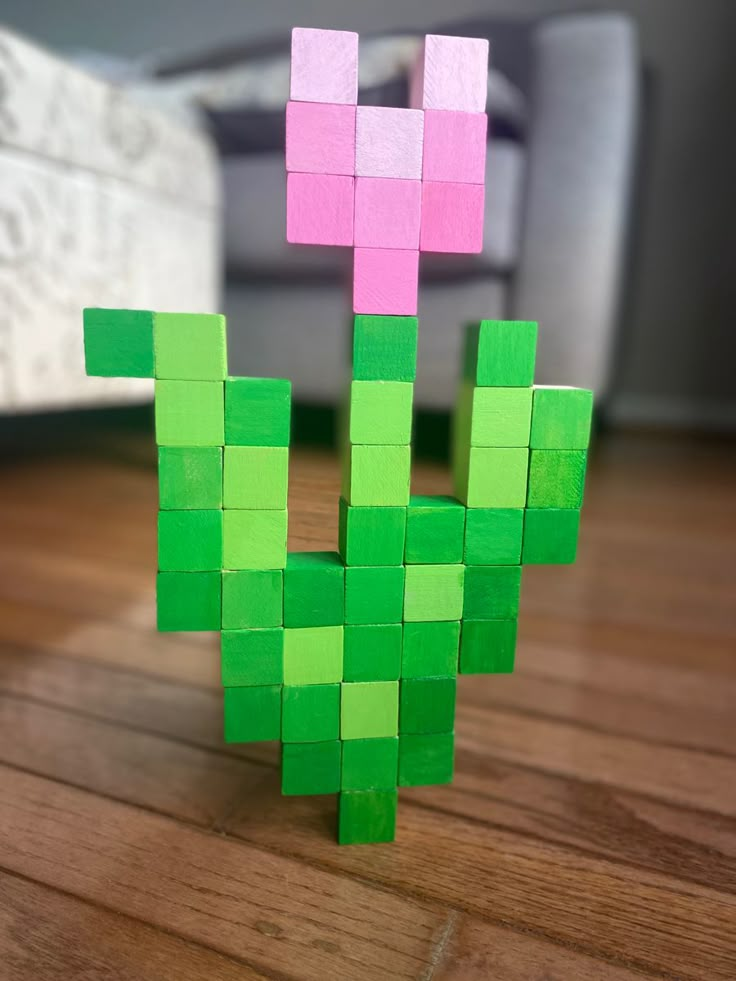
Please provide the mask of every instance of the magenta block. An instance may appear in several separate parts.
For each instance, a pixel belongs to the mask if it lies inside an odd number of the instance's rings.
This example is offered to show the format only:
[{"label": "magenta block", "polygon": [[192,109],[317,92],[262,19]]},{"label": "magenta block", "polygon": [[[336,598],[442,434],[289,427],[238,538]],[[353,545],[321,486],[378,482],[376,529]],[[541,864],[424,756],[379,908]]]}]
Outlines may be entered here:
[{"label": "magenta block", "polygon": [[355,189],[354,245],[364,247],[418,250],[421,218],[422,185],[420,180],[356,177]]},{"label": "magenta block", "polygon": [[463,111],[468,112],[484,112],[486,107],[489,45],[487,39],[427,35],[423,49],[410,79],[410,105],[414,108]]},{"label": "magenta block", "polygon": [[485,113],[470,113],[455,111],[426,110],[424,114],[424,139],[423,180],[430,181],[483,184],[485,180],[487,133],[487,117]]},{"label": "magenta block", "polygon": [[421,110],[367,106],[359,106],[357,110],[356,133],[356,175],[370,177],[386,177],[410,179],[422,179],[422,152],[424,121],[424,114]]},{"label": "magenta block", "polygon": [[418,270],[419,252],[406,250],[355,248],[353,308],[355,313],[391,315],[417,315]]},{"label": "magenta block", "polygon": [[286,168],[288,172],[345,175],[353,176],[355,172],[355,135],[356,107],[351,105],[299,102],[289,101],[286,108]]},{"label": "magenta block", "polygon": [[290,98],[295,101],[318,102],[355,105],[357,101],[358,83],[358,35],[353,32],[298,28],[293,28],[292,33]]},{"label": "magenta block", "polygon": [[423,181],[423,188],[420,250],[426,252],[455,253],[478,253],[482,251],[484,214],[484,185],[443,182]]},{"label": "magenta block", "polygon": [[291,243],[342,246],[351,246],[353,242],[354,178],[347,176],[295,173],[288,173],[287,178],[287,241]]}]

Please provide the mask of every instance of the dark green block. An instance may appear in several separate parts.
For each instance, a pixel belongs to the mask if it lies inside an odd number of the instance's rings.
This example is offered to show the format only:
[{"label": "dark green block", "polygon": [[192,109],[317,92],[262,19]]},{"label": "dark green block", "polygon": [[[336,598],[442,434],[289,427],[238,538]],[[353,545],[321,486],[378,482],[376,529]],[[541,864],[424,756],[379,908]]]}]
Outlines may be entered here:
[{"label": "dark green block", "polygon": [[282,705],[282,738],[284,742],[316,742],[339,739],[340,725],[340,684],[335,684],[322,685],[284,686]]},{"label": "dark green block", "polygon": [[401,669],[402,647],[402,625],[398,623],[371,625],[346,625],[344,632],[343,680],[351,682],[398,680]]},{"label": "dark green block", "polygon": [[517,619],[510,619],[467,620],[463,621],[460,650],[460,674],[473,674],[511,673],[514,668],[514,662],[517,631]]},{"label": "dark green block", "polygon": [[283,625],[283,574],[281,570],[239,570],[222,572],[222,628],[226,629],[275,627]]},{"label": "dark green block", "polygon": [[593,403],[593,391],[575,388],[538,386],[534,390],[530,445],[533,449],[587,449],[590,437]]},{"label": "dark green block", "polygon": [[532,450],[530,454],[527,508],[571,508],[578,509],[582,506],[587,456],[586,450]]},{"label": "dark green block", "polygon": [[465,573],[464,600],[463,615],[464,619],[497,619],[514,618],[518,615],[521,579],[521,566],[467,566]]},{"label": "dark green block", "polygon": [[528,387],[533,383],[536,352],[537,326],[536,322],[484,320],[467,326],[465,338],[464,359],[464,377],[480,386],[509,387]]},{"label": "dark green block", "polygon": [[463,546],[466,508],[454,498],[442,497],[411,496],[407,514],[405,561],[409,563],[458,563],[463,561]]},{"label": "dark green block", "polygon": [[223,469],[222,448],[218,446],[196,446],[192,447],[170,446],[160,446],[158,450],[159,505],[162,510],[205,509],[221,509],[223,501]]},{"label": "dark green block", "polygon": [[454,769],[454,732],[443,733],[402,734],[399,739],[399,786],[415,786],[445,784],[452,781]]},{"label": "dark green block", "polygon": [[353,379],[358,380],[386,380],[413,382],[416,376],[418,321],[416,317],[400,316],[356,315],[354,319],[353,338]]},{"label": "dark green block", "polygon": [[282,794],[287,795],[304,795],[336,793],[340,789],[341,771],[341,745],[339,739],[324,742],[284,743],[282,750]]},{"label": "dark green block", "polygon": [[454,727],[456,686],[456,678],[412,678],[400,681],[400,689],[399,734],[410,733],[435,733],[452,731]]},{"label": "dark green block", "polygon": [[395,789],[397,781],[399,741],[397,736],[381,738],[348,740],[343,743],[342,752],[342,790],[375,789]]},{"label": "dark green block", "polygon": [[221,572],[159,572],[157,579],[157,625],[159,631],[212,631],[220,629],[221,617]]},{"label": "dark green block", "polygon": [[464,560],[467,565],[517,565],[521,560],[524,514],[523,509],[481,508],[470,508],[467,512],[465,530],[465,545]]},{"label": "dark green block", "polygon": [[403,615],[404,589],[404,567],[350,567],[345,570],[345,623],[353,624],[400,623]]},{"label": "dark green block", "polygon": [[338,838],[340,844],[363,844],[393,841],[395,837],[398,794],[397,790],[345,790],[340,793],[339,801]]},{"label": "dark green block", "polygon": [[201,571],[220,570],[222,566],[222,528],[223,522],[222,511],[218,509],[202,510],[160,511],[158,517],[158,564],[160,571]]},{"label": "dark green block", "polygon": [[402,678],[455,676],[457,671],[460,630],[460,623],[456,621],[443,621],[441,622],[405,622],[403,628],[403,646],[401,674]]},{"label": "dark green block", "polygon": [[526,511],[525,518],[522,560],[523,564],[565,564],[574,563],[576,556],[581,512],[577,509],[549,509],[530,509]]},{"label": "dark green block", "polygon": [[345,570],[339,554],[331,552],[304,552],[300,553],[289,553],[284,574],[284,624],[288,627],[300,627],[342,625],[345,619]]},{"label": "dark green block", "polygon": [[406,507],[350,507],[343,497],[339,500],[339,550],[345,564],[351,566],[374,566],[401,565],[404,561],[406,518]]},{"label": "dark green block", "polygon": [[236,743],[275,740],[280,739],[281,725],[281,688],[277,685],[269,686],[235,687],[224,688],[224,738],[226,743]]},{"label": "dark green block", "polygon": [[224,687],[279,685],[283,683],[283,628],[223,630],[221,634],[221,679]]},{"label": "dark green block", "polygon": [[289,446],[291,415],[291,382],[285,379],[245,378],[228,378],[225,383],[225,443],[231,445],[266,446]]},{"label": "dark green block", "polygon": [[153,378],[154,374],[153,312],[140,310],[122,310],[98,308],[85,308],[83,312],[85,369],[89,376]]}]

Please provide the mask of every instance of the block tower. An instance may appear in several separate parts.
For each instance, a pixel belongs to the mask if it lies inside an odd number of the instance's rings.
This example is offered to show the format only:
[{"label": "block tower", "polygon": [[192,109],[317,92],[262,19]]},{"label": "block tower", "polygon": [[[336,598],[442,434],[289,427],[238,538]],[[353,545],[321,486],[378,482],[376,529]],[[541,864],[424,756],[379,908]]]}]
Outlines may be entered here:
[{"label": "block tower", "polygon": [[339,794],[338,840],[342,843],[389,841],[394,837],[399,787],[450,782],[453,774],[456,674],[513,671],[522,563],[570,563],[575,559],[592,408],[591,391],[533,386],[537,324],[484,320],[467,327],[453,438],[454,497],[410,497],[411,429],[417,349],[417,294],[419,252],[479,252],[482,246],[486,136],[487,41],[428,35],[411,82],[411,109],[357,106],[358,36],[346,31],[293,30],[291,96],[286,108],[287,236],[294,244],[354,247],[352,374],[342,428],[343,466],[338,552],[287,553],[287,497],[291,394],[289,381],[228,376],[224,317],[87,308],[84,322],[87,373],[154,378],[160,497],[157,599],[159,630],[220,630],[225,741],[281,740],[283,794]]}]

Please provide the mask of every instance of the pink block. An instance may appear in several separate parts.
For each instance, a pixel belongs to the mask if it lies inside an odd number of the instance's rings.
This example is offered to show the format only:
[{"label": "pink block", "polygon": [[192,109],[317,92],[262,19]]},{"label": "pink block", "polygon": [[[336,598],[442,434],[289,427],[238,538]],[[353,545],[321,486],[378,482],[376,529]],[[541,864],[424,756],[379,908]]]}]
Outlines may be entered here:
[{"label": "pink block", "polygon": [[353,176],[355,172],[355,133],[356,107],[351,105],[299,102],[288,102],[286,109],[286,168],[288,172],[294,171],[308,173],[345,175]]},{"label": "pink block", "polygon": [[297,28],[292,29],[290,98],[295,101],[318,102],[355,105],[357,101],[358,83],[358,34],[353,32]]},{"label": "pink block", "polygon": [[353,242],[354,178],[347,176],[295,173],[289,173],[287,177],[287,239],[288,243],[342,246],[351,246]]},{"label": "pink block", "polygon": [[425,114],[424,132],[423,180],[428,181],[443,181],[480,184],[485,182],[487,132],[487,117],[485,113],[427,110]]},{"label": "pink block", "polygon": [[487,39],[453,37],[427,34],[423,50],[412,74],[410,85],[410,105],[414,108],[463,111],[468,112],[484,112],[486,107],[489,45]]},{"label": "pink block", "polygon": [[424,121],[424,114],[421,110],[364,106],[359,106],[357,110],[356,131],[356,175],[370,177],[387,177],[411,179],[422,179],[422,152]]},{"label": "pink block", "polygon": [[391,315],[417,315],[418,270],[418,252],[405,250],[355,248],[353,307],[355,313]]},{"label": "pink block", "polygon": [[482,251],[484,214],[484,185],[443,182],[423,181],[423,188],[420,248],[423,252],[458,253],[478,253]]},{"label": "pink block", "polygon": [[364,247],[418,250],[421,218],[422,183],[418,180],[357,177],[355,188],[354,245]]}]

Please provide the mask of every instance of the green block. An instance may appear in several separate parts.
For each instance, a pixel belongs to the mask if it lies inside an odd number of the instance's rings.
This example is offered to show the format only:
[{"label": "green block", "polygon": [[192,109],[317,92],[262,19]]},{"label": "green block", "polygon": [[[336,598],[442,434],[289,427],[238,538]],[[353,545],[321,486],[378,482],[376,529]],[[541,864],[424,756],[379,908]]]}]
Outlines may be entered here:
[{"label": "green block", "polygon": [[402,565],[404,560],[405,533],[406,527],[406,507],[350,507],[341,496],[339,504],[339,550],[345,565],[371,566]]},{"label": "green block", "polygon": [[353,445],[343,456],[342,495],[351,506],[406,507],[409,502],[409,492],[411,457],[410,446],[364,445]]},{"label": "green block", "polygon": [[287,508],[289,451],[287,447],[273,446],[226,446],[224,450],[223,467],[223,504],[226,509],[282,510]]},{"label": "green block", "polygon": [[306,742],[284,743],[282,749],[282,795],[310,795],[335,793],[339,791],[341,778],[341,745],[339,739],[320,742]]},{"label": "green block", "polygon": [[212,631],[220,629],[221,613],[221,572],[207,571],[209,572],[159,572],[157,578],[157,626],[159,631]]},{"label": "green block", "polygon": [[238,743],[273,740],[279,740],[281,732],[281,688],[278,684],[268,686],[234,687],[224,688],[224,738],[226,743]]},{"label": "green block", "polygon": [[460,625],[459,621],[423,622],[405,623],[403,627],[403,645],[401,671],[401,678],[432,677],[453,677],[457,674],[460,631]]},{"label": "green block", "polygon": [[203,509],[216,509],[222,507],[222,493],[223,475],[222,448],[218,446],[206,446],[184,447],[161,446],[158,450],[159,505],[162,510]]},{"label": "green block", "polygon": [[467,566],[465,573],[464,602],[463,613],[464,619],[500,619],[515,618],[519,611],[521,572],[521,566]]},{"label": "green block", "polygon": [[535,449],[587,449],[590,437],[593,403],[593,391],[568,387],[555,387],[539,386],[534,388],[534,396],[530,446]]},{"label": "green block", "polygon": [[221,635],[221,679],[224,687],[279,685],[283,684],[283,628],[264,629],[222,630]]},{"label": "green block", "polygon": [[88,376],[154,378],[153,315],[152,311],[96,308],[84,308],[83,316],[85,369]]},{"label": "green block", "polygon": [[456,678],[411,678],[400,681],[400,700],[399,733],[442,733],[452,731],[454,727],[456,684]]},{"label": "green block", "polygon": [[418,322],[417,317],[365,315],[357,315],[354,319],[353,342],[353,378],[360,380],[387,380],[414,382],[416,374]]},{"label": "green block", "polygon": [[288,627],[300,627],[342,625],[345,621],[345,569],[339,555],[333,552],[289,553],[284,574],[284,624]]},{"label": "green block", "polygon": [[398,737],[387,737],[383,738],[346,740],[342,745],[342,790],[379,789],[395,789],[397,782],[399,743]]},{"label": "green block", "polygon": [[567,508],[578,509],[582,506],[587,458],[586,450],[532,450],[530,458],[527,506],[531,508]]},{"label": "green block", "polygon": [[395,790],[345,790],[340,793],[338,811],[338,840],[340,845],[392,842],[395,837],[398,794]]},{"label": "green block", "polygon": [[399,682],[343,683],[341,687],[341,739],[346,740],[396,736],[398,732],[399,700]]},{"label": "green block", "polygon": [[283,597],[284,593],[283,574],[281,570],[254,570],[222,571],[222,628],[226,630],[246,628],[277,627],[283,625]]},{"label": "green block", "polygon": [[459,467],[459,484],[456,488],[457,496],[470,508],[521,508],[525,506],[527,493],[527,479],[529,450],[522,448],[469,447]]},{"label": "green block", "polygon": [[156,440],[159,445],[176,446],[222,446],[224,442],[224,399],[222,382],[155,380],[155,418]]},{"label": "green block", "polygon": [[357,625],[346,625],[344,629],[344,649],[343,680],[351,682],[385,681],[398,680],[401,670],[402,646],[402,623],[391,624]]},{"label": "green block", "polygon": [[524,511],[520,509],[490,508],[472,508],[467,511],[465,531],[465,544],[464,561],[466,565],[518,565],[521,560],[522,541],[524,522]]},{"label": "green block", "polygon": [[477,387],[473,390],[470,435],[471,445],[487,447],[529,447],[532,407],[532,388]]},{"label": "green block", "polygon": [[285,447],[289,445],[291,418],[291,382],[283,379],[253,378],[244,377],[240,378],[228,378],[225,382],[225,442],[230,445],[263,446],[278,446]]},{"label": "green block", "polygon": [[410,496],[407,518],[405,561],[410,564],[433,563],[458,563],[462,561],[466,508],[454,498],[446,497]]},{"label": "green block", "polygon": [[155,313],[153,320],[154,328],[155,370],[157,378],[176,380],[199,380],[224,381],[227,374],[226,335],[226,322],[224,316],[212,314],[170,313]]},{"label": "green block", "polygon": [[498,619],[476,620],[465,619],[462,628],[459,665],[461,674],[478,674],[509,673],[513,672],[517,630],[517,619]]},{"label": "green block", "polygon": [[580,510],[571,508],[566,509],[542,508],[544,509],[528,509],[525,514],[524,535],[522,558],[523,564],[566,564],[573,563],[576,557],[580,518]]},{"label": "green block", "polygon": [[413,393],[413,384],[409,382],[387,381],[370,381],[358,380],[352,382],[350,395],[349,440],[353,444],[396,445],[408,445],[411,441]]},{"label": "green block", "polygon": [[468,326],[465,338],[464,365],[464,378],[481,386],[510,387],[522,387],[531,386],[533,382],[536,352],[537,326],[536,322],[484,320]]},{"label": "green block", "polygon": [[282,705],[282,738],[284,742],[319,742],[338,739],[340,732],[340,684],[317,685],[284,686]]},{"label": "green block", "polygon": [[287,510],[224,510],[223,515],[223,548],[224,568],[229,569],[282,569],[286,566],[287,552]]},{"label": "green block", "polygon": [[160,571],[201,571],[218,570],[222,569],[223,512],[218,509],[204,510],[160,511],[158,517],[158,565]]},{"label": "green block", "polygon": [[302,685],[327,684],[341,681],[343,670],[343,626],[326,626],[306,628],[286,628],[284,632],[284,682],[288,685]]},{"label": "green block", "polygon": [[348,567],[345,571],[345,624],[366,624],[399,623],[402,619],[405,571],[403,566],[390,566],[386,567]]},{"label": "green block", "polygon": [[403,734],[399,737],[399,786],[416,786],[446,784],[452,781],[454,769],[454,732],[439,733]]},{"label": "green block", "polygon": [[463,603],[463,587],[465,568],[461,563],[451,565],[410,565],[406,567],[404,602],[404,621],[458,620],[462,617]]}]

